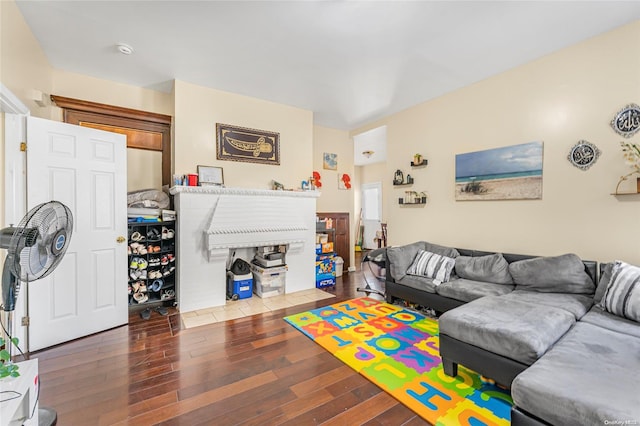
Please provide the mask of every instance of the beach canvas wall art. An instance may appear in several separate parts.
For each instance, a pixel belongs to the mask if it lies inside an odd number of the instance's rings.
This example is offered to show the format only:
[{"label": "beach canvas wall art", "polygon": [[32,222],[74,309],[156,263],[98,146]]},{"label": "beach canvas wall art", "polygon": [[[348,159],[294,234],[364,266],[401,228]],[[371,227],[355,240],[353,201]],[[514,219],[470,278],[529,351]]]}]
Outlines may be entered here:
[{"label": "beach canvas wall art", "polygon": [[542,199],[543,142],[532,142],[528,143],[456,155],[455,171],[456,175],[455,192],[455,199],[460,201],[467,200],[489,200]]}]

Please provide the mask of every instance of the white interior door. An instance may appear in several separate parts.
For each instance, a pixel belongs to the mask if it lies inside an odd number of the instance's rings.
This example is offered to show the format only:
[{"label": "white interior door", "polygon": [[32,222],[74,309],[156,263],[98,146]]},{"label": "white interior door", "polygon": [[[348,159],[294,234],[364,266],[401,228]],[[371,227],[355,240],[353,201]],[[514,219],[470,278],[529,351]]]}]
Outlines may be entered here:
[{"label": "white interior door", "polygon": [[[29,117],[27,123],[27,204],[29,209],[40,203],[52,200],[60,201],[69,207],[73,215],[74,227],[72,238],[65,256],[53,273],[42,279],[29,283],[28,291],[29,337],[29,351],[37,350],[127,323],[128,319],[128,298],[125,280],[127,269],[126,239],[127,231],[126,198],[126,137],[122,135],[53,121]],[[124,240],[118,243],[119,236]]]},{"label": "white interior door", "polygon": [[362,247],[366,249],[372,249],[377,248],[377,244],[374,240],[376,236],[376,231],[381,230],[382,206],[382,184],[379,182],[362,184],[362,211],[364,231],[363,232],[363,243]]}]

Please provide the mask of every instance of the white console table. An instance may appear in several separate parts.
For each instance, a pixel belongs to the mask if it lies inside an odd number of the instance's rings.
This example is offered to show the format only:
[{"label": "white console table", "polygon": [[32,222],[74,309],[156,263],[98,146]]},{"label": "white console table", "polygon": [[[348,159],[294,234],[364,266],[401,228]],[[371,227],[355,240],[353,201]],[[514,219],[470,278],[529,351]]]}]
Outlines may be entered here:
[{"label": "white console table", "polygon": [[0,379],[0,413],[0,426],[16,426],[20,425],[37,426],[39,422],[38,409],[39,380],[38,377],[38,359],[18,362],[20,376],[16,378],[8,377]]}]

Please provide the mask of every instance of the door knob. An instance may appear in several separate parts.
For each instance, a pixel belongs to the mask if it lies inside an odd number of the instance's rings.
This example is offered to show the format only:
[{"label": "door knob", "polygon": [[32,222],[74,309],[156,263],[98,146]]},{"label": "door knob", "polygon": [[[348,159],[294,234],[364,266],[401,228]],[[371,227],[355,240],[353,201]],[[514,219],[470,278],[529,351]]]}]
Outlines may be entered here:
[{"label": "door knob", "polygon": [[118,243],[122,243],[126,241],[125,237],[121,236],[119,236],[119,238],[118,236],[116,240],[117,242]]}]

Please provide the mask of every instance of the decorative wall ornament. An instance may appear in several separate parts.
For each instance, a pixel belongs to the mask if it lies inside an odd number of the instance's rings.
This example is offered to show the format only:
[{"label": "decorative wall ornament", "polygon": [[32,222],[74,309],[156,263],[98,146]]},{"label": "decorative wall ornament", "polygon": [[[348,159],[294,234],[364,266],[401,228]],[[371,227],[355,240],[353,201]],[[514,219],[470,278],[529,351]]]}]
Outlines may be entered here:
[{"label": "decorative wall ornament", "polygon": [[337,170],[337,154],[333,153],[324,153],[323,156],[323,169],[333,170]]},{"label": "decorative wall ornament", "polygon": [[338,189],[346,190],[351,189],[351,179],[348,173],[338,173]]},{"label": "decorative wall ornament", "polygon": [[223,160],[280,165],[279,138],[279,133],[255,129],[244,128],[225,124],[216,123],[217,143],[217,152],[216,159]]},{"label": "decorative wall ornament", "polygon": [[636,104],[632,103],[627,105],[616,114],[610,124],[616,132],[626,138],[632,137],[640,128],[640,107]]},{"label": "decorative wall ornament", "polygon": [[455,200],[494,200],[517,199],[542,199],[543,142],[531,142],[528,143],[456,155],[455,184]]},{"label": "decorative wall ornament", "polygon": [[596,162],[601,153],[601,151],[593,144],[585,140],[581,140],[572,147],[567,157],[568,160],[576,167],[582,170],[587,170]]}]

